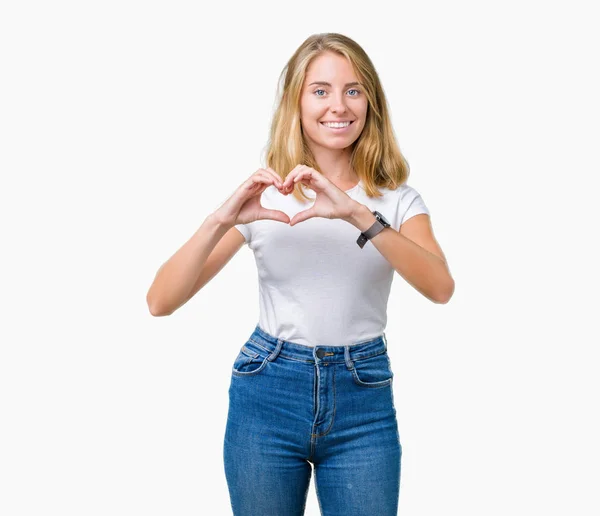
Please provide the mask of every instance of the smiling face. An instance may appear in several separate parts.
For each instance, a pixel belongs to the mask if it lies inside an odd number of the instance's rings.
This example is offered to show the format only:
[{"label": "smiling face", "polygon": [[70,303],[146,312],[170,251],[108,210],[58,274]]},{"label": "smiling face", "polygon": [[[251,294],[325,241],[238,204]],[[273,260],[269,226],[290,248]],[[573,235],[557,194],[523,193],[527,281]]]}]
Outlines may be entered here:
[{"label": "smiling face", "polygon": [[[303,131],[310,147],[317,146],[329,149],[343,149],[352,145],[358,138],[365,124],[368,105],[368,101],[349,61],[344,57],[332,52],[327,51],[314,59],[308,67],[302,90],[300,108],[300,115]],[[323,122],[352,122],[346,127],[329,127]]]}]

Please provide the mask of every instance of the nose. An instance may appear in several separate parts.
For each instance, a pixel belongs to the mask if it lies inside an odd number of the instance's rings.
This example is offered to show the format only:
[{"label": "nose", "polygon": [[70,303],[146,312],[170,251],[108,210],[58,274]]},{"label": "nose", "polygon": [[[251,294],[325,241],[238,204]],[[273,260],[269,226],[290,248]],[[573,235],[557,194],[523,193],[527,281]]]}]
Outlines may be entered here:
[{"label": "nose", "polygon": [[335,100],[332,101],[331,110],[334,113],[343,113],[346,111],[346,107],[343,95],[339,97],[331,97]]}]

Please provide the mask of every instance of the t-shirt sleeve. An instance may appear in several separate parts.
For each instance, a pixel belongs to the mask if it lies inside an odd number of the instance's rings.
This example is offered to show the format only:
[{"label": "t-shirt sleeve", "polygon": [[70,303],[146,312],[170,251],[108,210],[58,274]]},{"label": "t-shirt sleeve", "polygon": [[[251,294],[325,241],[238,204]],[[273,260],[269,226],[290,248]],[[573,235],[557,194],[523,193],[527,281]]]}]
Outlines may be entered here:
[{"label": "t-shirt sleeve", "polygon": [[409,219],[414,216],[420,214],[426,214],[430,215],[430,212],[420,194],[413,188],[407,185],[406,190],[401,197],[401,202],[400,211],[402,214],[400,220],[400,226]]},{"label": "t-shirt sleeve", "polygon": [[238,224],[234,226],[234,227],[240,231],[244,237],[246,242],[244,243],[249,244],[251,240],[251,232],[249,226],[246,224]]}]

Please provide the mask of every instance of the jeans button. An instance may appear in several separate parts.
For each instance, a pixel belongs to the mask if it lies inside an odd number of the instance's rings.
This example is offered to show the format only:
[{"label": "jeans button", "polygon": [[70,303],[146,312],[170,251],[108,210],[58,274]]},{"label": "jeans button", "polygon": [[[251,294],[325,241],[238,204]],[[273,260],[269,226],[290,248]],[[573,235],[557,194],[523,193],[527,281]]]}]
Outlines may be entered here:
[{"label": "jeans button", "polygon": [[322,359],[325,354],[325,351],[322,349],[318,349],[316,352],[316,356],[320,359]]}]

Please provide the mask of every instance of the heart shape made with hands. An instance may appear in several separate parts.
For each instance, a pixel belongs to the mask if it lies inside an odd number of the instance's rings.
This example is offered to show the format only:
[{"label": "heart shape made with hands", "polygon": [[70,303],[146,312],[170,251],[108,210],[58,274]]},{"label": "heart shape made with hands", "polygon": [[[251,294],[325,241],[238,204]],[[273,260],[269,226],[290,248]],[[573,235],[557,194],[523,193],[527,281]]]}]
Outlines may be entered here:
[{"label": "heart shape made with hands", "polygon": [[[316,193],[314,204],[308,209],[298,213],[290,220],[289,225],[293,226],[298,223],[314,217],[333,219],[337,218],[347,220],[355,209],[357,202],[349,197],[347,193],[336,186],[321,173],[310,167],[303,165],[297,165],[286,177],[280,187],[276,182],[274,185],[282,195],[288,195],[292,192],[295,185],[300,182]],[[271,172],[280,177],[272,168],[266,168]]]}]

